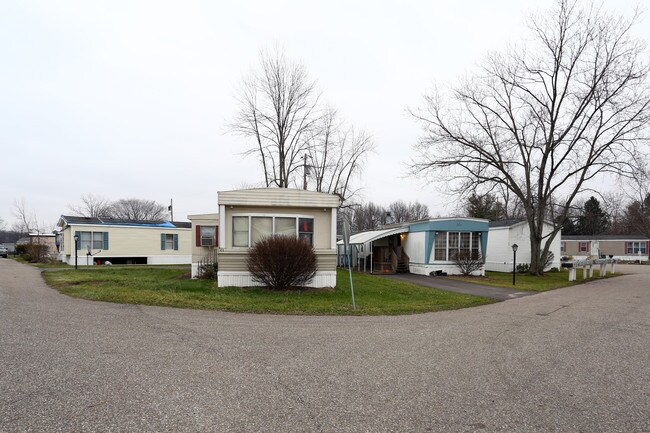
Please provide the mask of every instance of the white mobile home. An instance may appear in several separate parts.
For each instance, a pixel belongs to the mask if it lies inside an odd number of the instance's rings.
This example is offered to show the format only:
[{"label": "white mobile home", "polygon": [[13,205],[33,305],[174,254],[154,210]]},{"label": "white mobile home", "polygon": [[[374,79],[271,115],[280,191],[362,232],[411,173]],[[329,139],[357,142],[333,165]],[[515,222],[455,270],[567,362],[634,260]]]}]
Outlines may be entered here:
[{"label": "white mobile home", "polygon": [[[520,219],[491,221],[489,224],[489,233],[487,245],[487,249],[485,269],[489,271],[506,272],[512,272],[514,255],[512,247],[514,243],[518,245],[516,263],[530,263],[531,258],[530,241],[530,230],[527,221]],[[560,234],[558,233],[552,242],[550,250],[554,256],[552,262],[547,269],[554,267],[559,269],[561,256],[560,245]],[[553,225],[545,221],[543,231],[543,236],[547,236],[553,229]]]},{"label": "white mobile home", "polygon": [[56,239],[60,260],[69,264],[87,265],[102,264],[108,261],[114,264],[191,264],[191,224],[187,222],[149,221],[140,221],[93,217],[85,217],[62,215],[58,224],[60,228]]}]

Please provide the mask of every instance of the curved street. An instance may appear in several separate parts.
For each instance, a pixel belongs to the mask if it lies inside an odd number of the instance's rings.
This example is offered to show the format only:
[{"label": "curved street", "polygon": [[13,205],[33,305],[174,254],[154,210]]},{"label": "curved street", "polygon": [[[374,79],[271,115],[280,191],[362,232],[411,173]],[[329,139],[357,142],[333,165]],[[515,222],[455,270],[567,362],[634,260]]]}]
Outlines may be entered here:
[{"label": "curved street", "polygon": [[46,286],[38,269],[0,258],[0,431],[96,431],[369,432],[399,431],[404,432],[650,432],[650,266],[619,266],[627,275],[469,309],[398,317],[333,317],[252,315],[104,303],[69,298]]}]

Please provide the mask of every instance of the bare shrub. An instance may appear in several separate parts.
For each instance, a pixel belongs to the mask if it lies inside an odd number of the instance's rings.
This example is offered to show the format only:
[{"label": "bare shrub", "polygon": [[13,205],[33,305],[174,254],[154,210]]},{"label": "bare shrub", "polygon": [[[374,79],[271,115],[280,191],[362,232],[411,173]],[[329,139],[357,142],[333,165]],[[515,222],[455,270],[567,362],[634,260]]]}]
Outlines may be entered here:
[{"label": "bare shrub", "polygon": [[44,263],[49,261],[49,247],[44,244],[33,243],[31,244],[27,244],[26,251],[24,257],[27,261],[37,263]]},{"label": "bare shrub", "polygon": [[460,271],[462,275],[469,275],[476,271],[480,270],[483,266],[484,263],[482,259],[479,254],[461,251],[454,254],[453,257],[453,261]]},{"label": "bare shrub", "polygon": [[247,260],[248,268],[252,275],[254,281],[259,282],[274,290],[284,290],[303,287],[311,282],[316,275],[317,261],[313,248],[303,240],[288,236],[276,236],[266,238],[256,243],[249,253]]}]

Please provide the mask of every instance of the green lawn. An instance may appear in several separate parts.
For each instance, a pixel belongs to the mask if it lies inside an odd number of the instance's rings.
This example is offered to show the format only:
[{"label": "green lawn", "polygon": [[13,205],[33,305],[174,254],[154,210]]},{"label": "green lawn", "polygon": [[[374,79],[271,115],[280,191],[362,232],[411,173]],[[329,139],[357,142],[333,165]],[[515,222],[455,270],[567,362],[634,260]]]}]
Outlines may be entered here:
[{"label": "green lawn", "polygon": [[[513,287],[512,280],[512,273],[494,272],[487,271],[485,277],[472,277],[452,276],[450,278],[493,286],[520,290],[539,291],[545,291],[579,284],[583,282],[583,275],[582,268],[576,269],[576,276],[577,280],[573,282],[568,282],[568,271],[564,270],[559,272],[548,272],[540,277],[522,273],[516,273],[516,283]],[[600,274],[599,269],[594,269],[594,278],[598,278]],[[608,272],[605,278],[621,275],[618,273],[613,275]]]},{"label": "green lawn", "polygon": [[187,279],[187,271],[178,269],[143,267],[96,267],[91,269],[45,271],[43,275],[48,284],[67,295],[86,299],[122,303],[244,312],[284,314],[333,315],[386,315],[409,314],[463,308],[492,303],[492,299],[437,290],[381,277],[355,273],[353,277],[357,310],[352,310],[348,273],[338,269],[337,289],[324,289],[276,292],[262,288],[217,288],[213,281]]}]

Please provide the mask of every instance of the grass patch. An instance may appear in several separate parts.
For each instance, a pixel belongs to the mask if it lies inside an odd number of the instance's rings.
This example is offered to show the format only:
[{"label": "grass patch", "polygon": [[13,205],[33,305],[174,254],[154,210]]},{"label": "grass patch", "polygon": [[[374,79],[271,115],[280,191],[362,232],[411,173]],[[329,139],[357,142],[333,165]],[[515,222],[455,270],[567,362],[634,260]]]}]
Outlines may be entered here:
[{"label": "grass patch", "polygon": [[[541,292],[574,285],[580,284],[584,282],[582,268],[576,268],[576,281],[572,282],[568,282],[568,271],[548,272],[541,276],[535,276],[519,272],[516,276],[516,283],[513,287],[512,280],[512,273],[487,271],[485,277],[476,277],[450,276],[450,278],[492,286],[520,290],[537,291]],[[593,274],[594,278],[585,280],[590,281],[600,276],[599,269],[595,269]],[[608,272],[605,278],[621,275],[620,273],[612,274]]]},{"label": "grass patch", "polygon": [[348,273],[338,269],[336,289],[316,289],[277,292],[262,288],[217,288],[213,281],[184,279],[185,271],[181,269],[138,267],[97,267],[92,269],[44,271],[43,275],[47,283],[66,295],[85,299],[121,303],[242,312],[283,314],[332,315],[392,315],[420,313],[463,308],[492,303],[491,299],[433,289],[377,276],[355,273],[354,279],[357,310],[352,310]]}]

